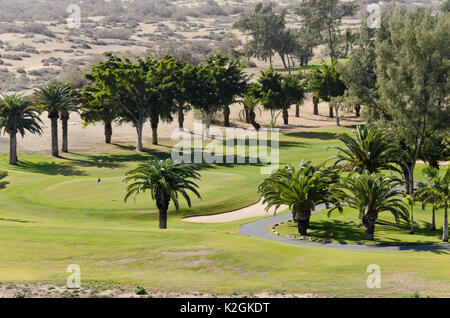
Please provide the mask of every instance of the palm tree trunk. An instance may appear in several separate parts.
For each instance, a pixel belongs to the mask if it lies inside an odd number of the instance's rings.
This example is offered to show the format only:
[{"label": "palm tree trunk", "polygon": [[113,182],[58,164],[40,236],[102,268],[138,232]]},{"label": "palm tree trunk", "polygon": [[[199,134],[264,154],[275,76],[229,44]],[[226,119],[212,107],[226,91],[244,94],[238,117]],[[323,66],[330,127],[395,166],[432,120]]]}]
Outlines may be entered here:
[{"label": "palm tree trunk", "polygon": [[333,107],[331,106],[329,106],[329,118],[334,118]]},{"label": "palm tree trunk", "polygon": [[415,233],[414,224],[414,220],[412,208],[411,209],[410,227],[410,234],[414,234]]},{"label": "palm tree trunk", "polygon": [[300,105],[297,104],[296,107],[296,117],[299,118],[300,116]]},{"label": "palm tree trunk", "polygon": [[307,228],[308,230],[310,220],[311,212],[309,209],[299,210],[295,210],[295,207],[293,211],[292,210],[294,220],[297,224],[299,234],[303,236],[308,234],[307,233]]},{"label": "palm tree trunk", "polygon": [[158,210],[159,220],[159,229],[167,229],[167,209],[160,209]]},{"label": "palm tree trunk", "polygon": [[443,230],[443,236],[442,240],[445,242],[447,242],[449,241],[448,232],[448,201],[446,198],[445,203],[444,221]]},{"label": "palm tree trunk", "polygon": [[10,152],[9,161],[10,165],[17,165],[18,161],[17,156],[17,141],[16,132],[11,132],[9,133],[10,137]]},{"label": "palm tree trunk", "polygon": [[288,125],[289,123],[289,114],[287,109],[283,110],[283,120],[285,125]]},{"label": "palm tree trunk", "polygon": [[111,143],[112,133],[112,123],[110,121],[106,121],[105,123],[104,121],[105,138],[105,142],[106,144],[110,144]]},{"label": "palm tree trunk", "polygon": [[62,122],[62,152],[68,152],[68,121],[69,117],[63,117],[65,118],[61,118]]},{"label": "palm tree trunk", "polygon": [[251,123],[254,128],[254,129],[258,131],[259,130],[261,126],[255,121],[256,115],[254,111],[255,110],[249,109],[248,114],[250,123]]},{"label": "palm tree trunk", "polygon": [[313,101],[314,109],[313,114],[315,115],[319,115],[318,105],[319,103],[319,99],[315,96],[313,96]]},{"label": "palm tree trunk", "polygon": [[435,215],[435,207],[433,204],[432,211],[432,219],[431,230],[436,230]]},{"label": "palm tree trunk", "polygon": [[55,157],[59,156],[58,147],[58,121],[57,123],[58,118],[57,117],[55,118],[51,118],[51,136],[52,152],[52,156],[56,156]]},{"label": "palm tree trunk", "polygon": [[362,222],[364,226],[365,230],[365,239],[368,240],[373,241],[374,239],[374,233],[377,216],[367,215],[367,214],[362,217]]},{"label": "palm tree trunk", "polygon": [[249,108],[244,106],[244,113],[245,121],[247,124],[251,124],[249,112],[250,112]]},{"label": "palm tree trunk", "polygon": [[224,121],[224,126],[226,127],[230,127],[230,108],[227,104],[226,107],[225,105],[223,109]]},{"label": "palm tree trunk", "polygon": [[178,110],[178,124],[181,131],[184,127],[184,112],[183,105],[179,105]]}]

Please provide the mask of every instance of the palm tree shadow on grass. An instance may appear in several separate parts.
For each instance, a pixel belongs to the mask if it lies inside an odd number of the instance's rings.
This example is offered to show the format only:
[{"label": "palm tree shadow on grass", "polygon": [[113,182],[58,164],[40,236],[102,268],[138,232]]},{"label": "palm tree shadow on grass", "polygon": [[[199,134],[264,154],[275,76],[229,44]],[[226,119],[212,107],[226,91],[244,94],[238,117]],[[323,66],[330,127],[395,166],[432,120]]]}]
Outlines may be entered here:
[{"label": "palm tree shadow on grass", "polygon": [[20,170],[37,173],[41,173],[51,175],[76,176],[83,176],[87,174],[79,169],[73,166],[62,163],[41,161],[37,162],[34,162],[23,160],[18,162],[18,166],[10,168]]},{"label": "palm tree shadow on grass", "polygon": [[[364,229],[362,225],[351,221],[331,220],[322,220],[319,222],[315,221],[311,221],[309,235],[311,241],[323,243],[328,243],[337,242],[344,245],[349,244],[365,245]],[[407,242],[391,237],[388,242],[382,241],[375,241],[376,245],[381,246],[398,246],[407,248],[411,248],[411,245],[432,245],[432,241],[425,241]],[[409,224],[399,224],[390,221],[378,220],[376,226],[391,227],[396,231],[400,230],[404,230],[405,234],[409,232]],[[439,241],[440,236],[438,231],[432,232],[428,230],[430,225],[424,221],[425,227],[416,227],[416,234],[427,236],[431,238],[434,237]],[[297,224],[291,221],[289,225],[290,228],[297,228]]]}]

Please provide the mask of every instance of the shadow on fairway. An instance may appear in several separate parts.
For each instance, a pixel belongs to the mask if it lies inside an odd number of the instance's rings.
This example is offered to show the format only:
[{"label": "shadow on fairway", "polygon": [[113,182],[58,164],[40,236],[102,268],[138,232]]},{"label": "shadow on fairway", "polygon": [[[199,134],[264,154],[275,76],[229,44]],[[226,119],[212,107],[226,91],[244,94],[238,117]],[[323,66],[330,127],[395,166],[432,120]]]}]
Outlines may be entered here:
[{"label": "shadow on fairway", "polygon": [[41,161],[37,162],[33,162],[24,160],[19,162],[15,169],[14,166],[12,169],[24,170],[29,172],[40,173],[51,175],[76,176],[82,176],[87,175],[83,171],[73,166],[62,163]]}]

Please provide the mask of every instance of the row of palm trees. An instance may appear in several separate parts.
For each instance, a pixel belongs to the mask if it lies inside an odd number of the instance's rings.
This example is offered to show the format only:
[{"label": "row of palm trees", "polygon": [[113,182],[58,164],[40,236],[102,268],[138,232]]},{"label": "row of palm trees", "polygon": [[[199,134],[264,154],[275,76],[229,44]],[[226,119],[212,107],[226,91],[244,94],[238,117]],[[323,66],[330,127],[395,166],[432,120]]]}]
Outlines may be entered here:
[{"label": "row of palm trees", "polygon": [[71,93],[71,88],[69,84],[58,82],[54,82],[36,89],[32,96],[25,96],[21,94],[5,95],[1,93],[0,106],[0,128],[10,136],[10,156],[9,163],[16,166],[18,162],[17,153],[17,134],[24,136],[26,132],[34,134],[42,134],[42,127],[43,121],[39,118],[42,112],[47,111],[51,124],[51,151],[53,156],[59,156],[58,141],[58,119],[62,120],[62,152],[68,152],[68,122],[70,113],[76,110],[76,103]]},{"label": "row of palm trees", "polygon": [[[318,204],[325,204],[330,207],[329,214],[336,210],[343,212],[343,206],[348,206],[356,210],[364,227],[366,240],[374,240],[375,225],[379,214],[383,212],[390,212],[395,218],[397,222],[404,220],[412,225],[411,233],[414,233],[413,224],[413,213],[407,197],[400,187],[404,182],[392,173],[400,171],[395,165],[396,149],[387,132],[375,127],[368,126],[357,128],[353,136],[346,134],[341,134],[337,137],[344,143],[345,147],[334,147],[339,150],[339,154],[329,159],[335,161],[330,167],[326,167],[325,163],[315,166],[310,162],[302,161],[298,169],[288,165],[276,171],[260,185],[258,190],[263,198],[267,210],[274,206],[276,211],[281,205],[287,205],[293,214],[293,220],[297,223],[299,235],[306,235],[311,215]],[[448,202],[450,187],[450,167],[445,174],[433,168],[426,168],[425,174],[428,182],[420,185],[412,199],[422,202],[423,206],[433,204],[433,222],[435,230],[435,210],[443,206],[445,212],[442,241],[448,242]],[[384,174],[385,171],[390,171],[389,175]]]}]

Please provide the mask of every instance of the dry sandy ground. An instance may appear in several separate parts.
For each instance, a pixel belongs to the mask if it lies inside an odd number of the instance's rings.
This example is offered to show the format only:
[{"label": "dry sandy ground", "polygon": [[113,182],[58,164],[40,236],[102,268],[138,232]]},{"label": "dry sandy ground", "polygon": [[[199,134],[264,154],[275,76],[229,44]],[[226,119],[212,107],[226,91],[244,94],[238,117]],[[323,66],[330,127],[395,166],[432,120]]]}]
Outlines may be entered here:
[{"label": "dry sandy ground", "polygon": [[209,298],[213,297],[222,298],[242,298],[246,297],[253,298],[311,298],[316,296],[309,294],[277,294],[262,292],[254,294],[253,293],[243,294],[224,295],[196,292],[188,292],[172,293],[146,290],[147,295],[136,295],[135,288],[129,287],[115,287],[105,288],[104,286],[92,287],[86,287],[82,284],[79,289],[70,289],[63,285],[58,285],[41,283],[35,284],[0,284],[0,298],[91,298],[95,297],[102,298]]},{"label": "dry sandy ground", "polygon": [[[104,127],[100,124],[93,125],[83,128],[81,120],[78,114],[73,113],[69,122],[69,150],[72,152],[102,152],[115,151],[109,147],[104,144]],[[290,125],[284,126],[281,116],[278,118],[277,125],[282,131],[291,130],[305,130],[313,128],[328,127],[337,125],[335,119],[328,118],[328,106],[325,102],[319,105],[319,116],[313,115],[313,107],[309,97],[308,100],[301,108],[300,113],[300,118],[295,118],[295,107],[293,106],[290,111]],[[45,112],[41,117],[44,123],[42,136],[36,135],[26,134],[24,138],[18,137],[18,151],[24,153],[34,152],[46,154],[50,154],[51,141],[50,134],[50,123]],[[124,124],[120,125],[114,125],[112,143],[117,143],[134,145],[136,141],[136,130],[129,124]],[[160,142],[165,142],[170,141],[172,132],[178,129],[178,124],[176,120],[171,123],[161,123],[158,132]],[[240,121],[239,114],[243,107],[239,105],[232,105],[231,124],[235,127],[251,128],[251,126]],[[354,114],[344,113],[341,116],[341,125],[355,125],[361,123],[360,119],[355,117]],[[0,135],[0,153],[7,153],[9,150],[9,140],[8,135]],[[144,129],[144,147],[151,147],[151,130],[148,123]],[[261,113],[257,112],[257,122],[264,125],[270,121],[270,113],[263,111]],[[185,124],[185,129],[189,130],[193,130],[194,126],[194,119],[193,112],[189,112],[186,117]],[[60,132],[59,141],[61,146],[61,130]],[[224,127],[215,126],[220,129]]]}]

